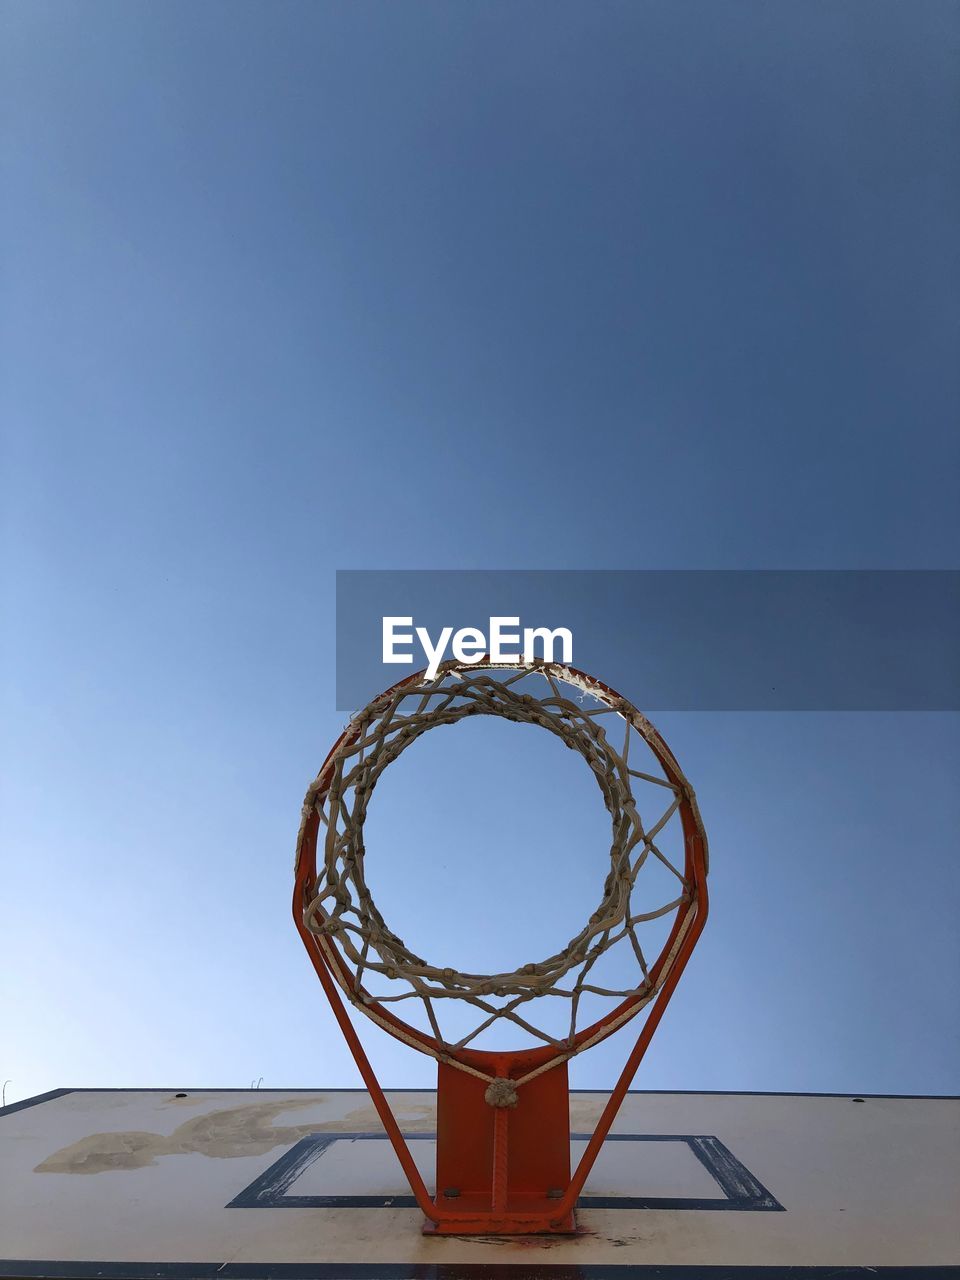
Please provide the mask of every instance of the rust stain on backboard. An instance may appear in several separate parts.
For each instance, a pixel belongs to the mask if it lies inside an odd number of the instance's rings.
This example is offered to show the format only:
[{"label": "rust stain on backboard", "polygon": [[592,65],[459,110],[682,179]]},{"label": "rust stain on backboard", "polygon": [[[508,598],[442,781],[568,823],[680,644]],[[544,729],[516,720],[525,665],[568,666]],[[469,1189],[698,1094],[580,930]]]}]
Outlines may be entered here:
[{"label": "rust stain on backboard", "polygon": [[[159,1156],[193,1154],[225,1159],[263,1154],[278,1146],[292,1144],[313,1133],[367,1131],[380,1125],[372,1105],[359,1106],[334,1120],[312,1120],[301,1124],[276,1125],[277,1116],[299,1109],[314,1108],[327,1099],[321,1094],[299,1099],[286,1099],[217,1110],[186,1121],[169,1135],[139,1130],[94,1133],[57,1151],[36,1166],[34,1172],[87,1174],[141,1168],[155,1164]],[[434,1122],[435,1111],[432,1105],[405,1102],[402,1109],[408,1128],[428,1130]]]}]

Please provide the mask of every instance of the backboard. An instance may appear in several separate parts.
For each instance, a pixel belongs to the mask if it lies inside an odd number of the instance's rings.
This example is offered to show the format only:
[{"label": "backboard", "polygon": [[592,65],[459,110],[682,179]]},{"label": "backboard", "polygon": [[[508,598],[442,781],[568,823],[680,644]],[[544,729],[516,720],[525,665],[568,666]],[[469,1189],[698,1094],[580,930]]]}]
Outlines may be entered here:
[{"label": "backboard", "polygon": [[[950,1098],[630,1092],[577,1206],[577,1236],[438,1238],[421,1235],[421,1216],[365,1091],[348,1090],[184,1090],[61,1090],[9,1106],[0,1115],[0,1275],[21,1277],[206,1278],[461,1280],[669,1277],[690,1280],[708,1266],[713,1277],[774,1277],[788,1266],[808,1276],[884,1272],[901,1277],[960,1264],[960,1100]],[[390,1091],[389,1097],[428,1185],[433,1186],[435,1096],[431,1091]],[[575,1149],[593,1129],[606,1095],[575,1091],[570,1097]]]}]

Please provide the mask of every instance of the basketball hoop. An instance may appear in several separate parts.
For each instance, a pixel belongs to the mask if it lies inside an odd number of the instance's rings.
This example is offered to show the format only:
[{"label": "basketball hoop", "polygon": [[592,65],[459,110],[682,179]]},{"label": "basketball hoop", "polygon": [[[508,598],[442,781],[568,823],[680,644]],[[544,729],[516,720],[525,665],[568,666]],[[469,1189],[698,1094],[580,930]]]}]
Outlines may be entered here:
[{"label": "basketball hoop", "polygon": [[[462,1234],[573,1231],[575,1200],[706,920],[707,841],[693,791],[657,730],[625,698],[576,669],[551,663],[507,666],[446,662],[432,680],[420,672],[394,686],[353,717],[306,794],[297,846],[294,919],[431,1231]],[[546,728],[583,757],[599,785],[611,822],[610,866],[597,906],[578,933],[556,954],[509,972],[470,974],[416,954],[391,929],[375,904],[365,877],[364,822],[372,793],[385,768],[424,733],[478,715],[491,715]],[[437,1196],[429,1196],[340,998],[340,994],[387,1033],[438,1061],[438,1139]],[[647,1008],[643,1029],[575,1173],[570,1175],[567,1061],[606,1038]],[[626,948],[635,963],[636,981],[610,987],[591,979],[599,960],[617,948]],[[477,1047],[494,1025],[513,1027],[535,1045],[508,1052]],[[635,907],[645,869],[655,866],[669,873],[671,893]],[[542,1001],[570,1009],[563,1034],[536,1024],[535,1011]],[[453,1037],[442,1025],[449,1001],[470,1009],[474,1025]],[[654,959],[644,952],[644,930],[658,920],[670,928]],[[684,856],[680,867],[660,847],[671,824],[679,824]],[[584,1007],[601,996],[613,1006],[580,1026]],[[399,1014],[412,1004],[424,1011],[424,1029]],[[656,799],[652,820],[645,824],[637,801]]]}]

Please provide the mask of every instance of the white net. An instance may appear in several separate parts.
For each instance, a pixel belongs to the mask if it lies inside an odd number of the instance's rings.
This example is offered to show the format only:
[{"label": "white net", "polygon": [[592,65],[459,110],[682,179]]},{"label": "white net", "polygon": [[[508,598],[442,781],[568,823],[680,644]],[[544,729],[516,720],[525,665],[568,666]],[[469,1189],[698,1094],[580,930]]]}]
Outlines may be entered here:
[{"label": "white net", "polygon": [[[518,1085],[603,1038],[642,1009],[663,985],[695,910],[695,888],[685,872],[681,808],[704,838],[693,792],[653,725],[625,700],[569,668],[541,662],[519,668],[447,663],[433,680],[422,676],[381,695],[358,714],[306,796],[298,846],[298,860],[309,818],[315,811],[320,821],[316,879],[305,903],[304,922],[329,955],[333,947],[353,978],[345,981],[342,962],[332,968],[349,999],[382,1026],[381,1008],[392,1005],[399,1016],[412,1001],[421,1007],[431,1034],[429,1041],[388,1028],[412,1045],[484,1078],[495,1078],[457,1060],[456,1052],[474,1046],[490,1027],[506,1024],[556,1053],[513,1085]],[[611,824],[609,866],[598,905],[575,936],[557,953],[509,972],[469,973],[422,958],[389,928],[373,899],[365,875],[364,823],[373,791],[385,768],[425,732],[481,714],[544,727],[583,757],[599,785]],[[628,947],[634,973],[623,983],[623,965],[611,970],[622,980],[614,986],[598,980],[604,956]],[[455,1034],[444,1023],[444,1010],[451,1000],[475,1013],[464,1032],[462,1016]],[[533,1020],[534,1001],[565,1007],[561,1031],[553,1018]],[[646,931],[665,921],[671,925],[664,948],[651,953]],[[615,1006],[610,1016],[580,1029],[601,996]],[[656,900],[637,892],[645,869],[655,885]],[[678,829],[680,856],[665,853],[670,828]]]}]

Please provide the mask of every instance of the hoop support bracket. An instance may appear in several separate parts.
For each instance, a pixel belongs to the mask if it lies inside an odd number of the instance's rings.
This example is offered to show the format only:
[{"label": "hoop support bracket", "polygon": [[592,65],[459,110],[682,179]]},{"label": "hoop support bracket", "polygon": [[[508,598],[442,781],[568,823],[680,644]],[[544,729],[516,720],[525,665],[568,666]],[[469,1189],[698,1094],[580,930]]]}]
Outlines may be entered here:
[{"label": "hoop support bracket", "polygon": [[[706,921],[708,903],[705,879],[701,874],[695,913],[663,986],[649,1009],[638,1037],[574,1173],[570,1173],[569,1091],[565,1061],[522,1086],[516,1108],[490,1106],[484,1099],[485,1081],[438,1062],[437,1180],[435,1198],[430,1195],[351,1020],[324,953],[295,906],[294,919],[318,977],[423,1216],[425,1234],[571,1234],[576,1231],[575,1204]],[[508,1055],[492,1054],[488,1058],[497,1075],[509,1078],[512,1060]],[[692,859],[703,860],[699,842],[695,842]]]},{"label": "hoop support bracket", "polygon": [[[576,1231],[575,1209],[592,1167],[704,927],[708,911],[706,835],[694,792],[655,727],[613,690],[581,672],[554,664],[538,668],[550,687],[542,703],[513,688],[527,669],[498,683],[483,673],[499,666],[486,660],[478,664],[447,664],[438,680],[427,681],[420,672],[396,684],[350,722],[306,794],[297,842],[293,918],[339,1026],[425,1220],[424,1233],[442,1235],[570,1234]],[[612,820],[611,870],[600,907],[564,952],[516,973],[487,978],[429,965],[407,949],[375,913],[362,873],[362,825],[369,796],[382,769],[433,722],[448,724],[475,712],[537,722],[577,746],[600,781]],[[505,1013],[530,1030],[510,1009],[493,1009],[482,999],[494,985],[498,996],[548,994],[558,976],[587,960],[573,990],[554,994],[578,996],[593,958],[628,934],[639,959],[644,981],[625,990],[606,992],[621,1002],[586,1028],[570,1027],[569,1038],[511,1052],[473,1049],[470,1035],[454,1046],[444,1040],[427,998],[433,984],[492,1015],[478,1030]],[[434,1194],[427,1188],[350,1017],[348,1001],[395,1038],[437,1059],[437,1162]],[[641,1013],[641,1029],[575,1170],[571,1173],[568,1059],[612,1035]],[[361,974],[368,970],[406,979],[423,997],[434,1035],[407,1022],[363,986]],[[629,898],[633,881],[649,854],[681,881],[678,896],[655,909],[631,916]],[[636,812],[631,783],[636,778],[667,789],[668,800],[659,821],[643,826]],[[648,965],[633,930],[637,924],[667,916],[676,913],[658,958]],[[675,812],[683,829],[684,865],[681,873],[653,842]],[[665,777],[647,774],[627,763],[631,731],[645,741]],[[622,755],[592,717],[613,712],[626,722]],[[600,711],[586,710],[562,696],[557,682],[569,684],[604,704]],[[401,718],[394,713],[414,690],[418,707]],[[324,863],[318,878],[317,852],[321,821],[325,829]],[[384,747],[387,723],[395,737]],[[352,786],[352,808],[343,798]],[[345,759],[358,757],[345,774]]]}]

